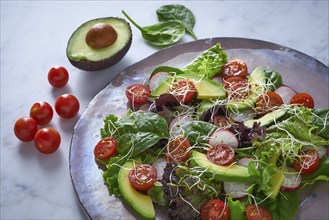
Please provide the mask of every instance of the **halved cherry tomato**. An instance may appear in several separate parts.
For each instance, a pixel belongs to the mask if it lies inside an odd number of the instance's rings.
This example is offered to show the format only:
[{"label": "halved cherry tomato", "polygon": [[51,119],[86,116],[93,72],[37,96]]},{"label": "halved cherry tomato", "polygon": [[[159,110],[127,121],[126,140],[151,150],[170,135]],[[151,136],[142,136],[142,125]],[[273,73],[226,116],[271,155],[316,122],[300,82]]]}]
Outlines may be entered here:
[{"label": "halved cherry tomato", "polygon": [[248,220],[272,220],[272,216],[270,212],[264,207],[260,206],[257,206],[253,204],[246,206],[246,215]]},{"label": "halved cherry tomato", "polygon": [[245,78],[237,77],[231,77],[224,80],[223,86],[227,93],[227,95],[230,99],[239,100],[244,99],[249,96],[250,90],[249,84],[247,80]]},{"label": "halved cherry tomato", "polygon": [[45,125],[49,123],[52,120],[53,116],[53,110],[50,104],[44,101],[40,101],[33,104],[30,110],[30,117],[34,118],[38,123],[40,125]]},{"label": "halved cherry tomato", "polygon": [[235,157],[234,149],[231,147],[225,144],[221,144],[213,147],[210,147],[207,152],[207,157],[211,162],[216,164],[219,165],[226,166],[224,165],[229,165],[234,161]]},{"label": "halved cherry tomato", "polygon": [[59,148],[61,141],[61,137],[59,133],[56,129],[49,127],[45,128],[43,128],[39,130],[36,134],[34,138],[34,144],[37,150],[42,153],[46,154],[50,154],[54,152]]},{"label": "halved cherry tomato", "polygon": [[63,118],[72,118],[77,115],[78,111],[79,111],[80,105],[78,100],[74,95],[70,94],[63,94],[56,99],[55,105],[55,109],[58,115]]},{"label": "halved cherry tomato", "polygon": [[306,93],[297,93],[297,94],[293,96],[290,102],[290,104],[295,104],[302,105],[309,108],[314,108],[314,101],[311,95],[310,95]]},{"label": "halved cherry tomato", "polygon": [[269,91],[264,94],[260,96],[259,97],[256,103],[256,109],[261,112],[266,112],[271,110],[276,107],[281,106],[283,103],[281,96],[274,92]]},{"label": "halved cherry tomato", "polygon": [[102,139],[96,144],[96,145],[94,149],[94,154],[96,158],[101,159],[107,159],[114,155],[116,152],[117,145],[116,140],[112,137],[107,137]]},{"label": "halved cherry tomato", "polygon": [[145,85],[139,84],[133,84],[129,86],[128,86],[125,91],[126,96],[130,102],[134,103],[135,104],[143,104],[147,103],[149,98],[151,94],[151,91],[149,87]]},{"label": "halved cherry tomato", "polygon": [[244,61],[238,60],[233,60],[224,65],[223,69],[221,73],[223,78],[226,79],[230,78],[231,77],[237,77],[246,78],[248,71],[247,65]]},{"label": "halved cherry tomato", "polygon": [[22,141],[24,142],[28,142],[33,140],[36,133],[37,133],[38,129],[38,124],[36,120],[30,117],[26,116],[19,118],[15,123],[14,128],[14,132],[17,138]]},{"label": "halved cherry tomato", "polygon": [[176,139],[170,140],[167,146],[167,153],[168,159],[169,161],[173,160],[177,162],[180,162],[185,160],[189,157],[190,153],[190,149],[191,145],[187,138],[181,137],[177,137]]},{"label": "halved cherry tomato", "polygon": [[309,174],[315,172],[318,168],[320,163],[320,159],[318,154],[316,150],[314,149],[310,149],[308,150],[302,151],[300,157],[297,158],[292,165],[298,171],[299,171],[304,174]]},{"label": "halved cherry tomato", "polygon": [[56,88],[64,87],[67,83],[69,79],[69,75],[67,70],[64,67],[60,66],[55,66],[50,69],[48,73],[48,80],[51,85]]},{"label": "halved cherry tomato", "polygon": [[224,220],[228,220],[230,216],[230,210],[228,206],[222,201],[217,199],[212,199],[205,203],[201,208],[201,213],[200,211],[201,219],[202,220]]},{"label": "halved cherry tomato", "polygon": [[135,189],[142,190],[144,191],[149,189],[153,186],[157,179],[157,173],[156,168],[148,164],[142,164],[135,167],[129,172],[128,177],[131,184]]},{"label": "halved cherry tomato", "polygon": [[174,96],[177,97],[178,100],[183,103],[186,103],[193,99],[194,95],[195,97],[196,91],[197,91],[193,82],[188,80],[180,80],[182,81],[178,81],[174,86],[172,91],[171,91]]}]

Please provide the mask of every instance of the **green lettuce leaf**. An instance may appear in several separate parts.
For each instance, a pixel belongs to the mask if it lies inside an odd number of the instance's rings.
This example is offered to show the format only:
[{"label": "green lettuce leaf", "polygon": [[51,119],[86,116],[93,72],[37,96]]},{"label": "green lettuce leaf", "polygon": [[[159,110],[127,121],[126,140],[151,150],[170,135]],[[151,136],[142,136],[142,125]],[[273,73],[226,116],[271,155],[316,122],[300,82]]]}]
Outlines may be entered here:
[{"label": "green lettuce leaf", "polygon": [[200,144],[201,145],[208,142],[209,137],[214,131],[218,129],[218,127],[213,124],[207,122],[201,121],[193,121],[186,126],[184,130],[188,140],[189,140],[192,145],[196,144]]},{"label": "green lettuce leaf", "polygon": [[320,109],[316,109],[312,112],[317,116],[312,119],[312,123],[316,126],[317,126],[317,131],[319,135],[327,139],[329,139],[329,108],[318,108]]},{"label": "green lettuce leaf", "polygon": [[308,185],[312,185],[313,184],[317,181],[329,181],[329,160],[327,156],[323,156],[321,160],[320,164],[317,170],[314,172],[310,174],[303,175],[302,178],[302,187],[299,189],[302,189]]},{"label": "green lettuce leaf", "polygon": [[220,44],[219,43],[204,52],[198,57],[190,63],[183,67],[181,70],[186,73],[200,76],[205,77],[211,79],[217,74],[220,72],[224,65],[228,62],[228,58],[226,53],[222,48]]}]

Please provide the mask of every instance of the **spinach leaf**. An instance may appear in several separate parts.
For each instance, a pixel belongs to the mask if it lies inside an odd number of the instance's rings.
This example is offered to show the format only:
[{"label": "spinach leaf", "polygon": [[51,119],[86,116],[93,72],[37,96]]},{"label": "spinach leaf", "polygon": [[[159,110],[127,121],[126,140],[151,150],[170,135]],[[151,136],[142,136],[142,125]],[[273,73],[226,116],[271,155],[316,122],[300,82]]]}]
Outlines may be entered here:
[{"label": "spinach leaf", "polygon": [[195,17],[191,10],[190,10],[184,6],[179,4],[173,4],[171,5],[165,5],[158,8],[156,12],[158,17],[159,21],[163,21],[178,20],[182,22],[185,26],[186,31],[193,36],[193,37],[196,41],[198,38],[193,31],[193,28],[195,24]]},{"label": "spinach leaf", "polygon": [[161,47],[168,46],[176,43],[182,38],[185,33],[185,27],[180,21],[174,20],[167,21],[158,23],[150,26],[142,27],[137,24],[134,20],[132,20],[125,11],[121,11],[141,32],[144,39],[151,44]]},{"label": "spinach leaf", "polygon": [[184,131],[187,136],[187,138],[193,146],[195,144],[199,144],[201,145],[208,142],[209,137],[218,127],[213,124],[207,122],[201,121],[193,121],[186,126]]},{"label": "spinach leaf", "polygon": [[176,75],[180,74],[184,74],[185,73],[181,70],[177,68],[169,66],[160,66],[156,68],[155,68],[152,72],[149,78],[149,79],[154,75],[159,72],[167,72],[171,74],[176,74]]},{"label": "spinach leaf", "polygon": [[217,44],[205,51],[199,56],[190,63],[183,67],[181,70],[188,74],[196,75],[204,77],[211,79],[222,70],[223,66],[228,62],[228,56],[219,43],[217,43]]},{"label": "spinach leaf", "polygon": [[265,70],[266,82],[267,86],[268,84],[269,90],[273,91],[282,85],[282,77],[278,72],[271,70]]},{"label": "spinach leaf", "polygon": [[310,174],[304,175],[302,176],[303,184],[301,188],[301,189],[308,185],[310,185],[316,182],[317,181],[329,181],[329,174],[328,169],[329,171],[329,161],[328,157],[324,156],[321,160],[318,169],[314,172]]},{"label": "spinach leaf", "polygon": [[168,126],[166,120],[162,117],[154,113],[150,113],[139,111],[130,113],[130,114],[119,119],[113,116],[114,115],[109,115],[105,120],[105,124],[102,130],[102,134],[109,134],[109,136],[114,136],[117,142],[117,151],[122,155],[128,154],[132,157],[134,157],[142,152],[158,143],[162,139],[167,139],[169,136]]}]

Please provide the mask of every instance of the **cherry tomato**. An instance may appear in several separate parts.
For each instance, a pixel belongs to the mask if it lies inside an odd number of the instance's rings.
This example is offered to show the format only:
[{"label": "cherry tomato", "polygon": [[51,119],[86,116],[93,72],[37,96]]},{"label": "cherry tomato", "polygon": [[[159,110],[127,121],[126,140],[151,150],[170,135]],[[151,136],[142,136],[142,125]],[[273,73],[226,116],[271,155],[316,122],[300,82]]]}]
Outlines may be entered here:
[{"label": "cherry tomato", "polygon": [[19,118],[15,123],[14,128],[14,132],[17,138],[22,141],[24,142],[28,142],[33,140],[36,133],[37,133],[38,129],[38,124],[36,120],[30,117],[26,116]]},{"label": "cherry tomato", "polygon": [[293,96],[290,102],[290,104],[295,104],[302,105],[309,108],[314,108],[314,101],[311,95],[310,95],[306,93],[297,93],[297,94]]},{"label": "cherry tomato", "polygon": [[190,102],[188,101],[192,100],[196,93],[196,91],[197,91],[193,82],[188,80],[180,80],[182,81],[178,81],[174,86],[172,93],[180,102],[185,103]]},{"label": "cherry tomato", "polygon": [[316,150],[314,149],[310,149],[308,150],[302,151],[301,156],[296,159],[292,165],[298,171],[299,171],[304,174],[309,174],[315,172],[318,168],[320,163],[320,159],[318,154]]},{"label": "cherry tomato", "polygon": [[248,71],[247,65],[244,61],[238,60],[233,60],[224,65],[222,72],[222,77],[225,79],[227,79],[231,77],[237,77],[246,78]]},{"label": "cherry tomato", "polygon": [[64,87],[67,83],[69,79],[69,75],[67,70],[64,67],[60,66],[55,66],[51,68],[48,73],[48,80],[49,82],[53,87],[58,88]]},{"label": "cherry tomato", "polygon": [[229,165],[234,161],[235,157],[234,149],[231,147],[225,144],[221,144],[214,147],[210,147],[207,152],[207,157],[211,162],[222,166]]},{"label": "cherry tomato", "polygon": [[101,159],[107,159],[114,155],[116,152],[117,145],[116,140],[112,137],[108,137],[100,140],[97,144],[94,149],[94,154],[96,158]]},{"label": "cherry tomato", "polygon": [[191,145],[187,138],[182,137],[178,137],[170,141],[169,142],[167,146],[167,153],[168,159],[169,161],[173,160],[177,162],[179,162],[183,161],[189,157],[190,153],[190,149]]},{"label": "cherry tomato", "polygon": [[49,127],[45,128],[43,128],[39,130],[36,134],[34,138],[34,144],[37,150],[42,153],[46,154],[50,154],[54,152],[59,148],[61,141],[61,137],[59,133],[56,129]]},{"label": "cherry tomato", "polygon": [[149,87],[145,85],[139,84],[134,84],[127,87],[125,93],[129,101],[135,104],[143,104],[147,103],[150,96],[151,95],[151,91]]},{"label": "cherry tomato", "polygon": [[246,215],[248,220],[272,220],[272,216],[270,212],[264,207],[260,206],[257,206],[253,204],[246,206]]},{"label": "cherry tomato", "polygon": [[148,164],[142,164],[135,167],[129,172],[128,177],[131,184],[135,189],[142,190],[144,191],[149,189],[153,186],[157,179],[157,169],[152,166]]},{"label": "cherry tomato", "polygon": [[55,105],[55,109],[58,115],[63,118],[73,118],[78,113],[80,106],[78,99],[73,95],[71,94],[63,94],[56,99]]},{"label": "cherry tomato", "polygon": [[256,103],[256,109],[259,111],[263,111],[265,112],[270,110],[274,108],[282,105],[283,104],[283,100],[282,100],[281,96],[274,92],[268,91],[268,92],[260,96],[259,97]]},{"label": "cherry tomato", "polygon": [[52,120],[53,116],[53,110],[50,104],[46,102],[42,101],[41,101],[33,104],[30,110],[30,117],[34,118],[40,126],[41,125],[45,125],[49,123]]},{"label": "cherry tomato", "polygon": [[239,100],[244,99],[249,96],[250,90],[250,88],[248,82],[245,78],[237,77],[231,77],[224,80],[223,86],[226,91],[228,96],[230,99]]},{"label": "cherry tomato", "polygon": [[201,208],[200,216],[201,214],[201,220],[228,220],[230,216],[230,210],[228,206],[222,201],[217,199],[213,199],[206,202]]}]

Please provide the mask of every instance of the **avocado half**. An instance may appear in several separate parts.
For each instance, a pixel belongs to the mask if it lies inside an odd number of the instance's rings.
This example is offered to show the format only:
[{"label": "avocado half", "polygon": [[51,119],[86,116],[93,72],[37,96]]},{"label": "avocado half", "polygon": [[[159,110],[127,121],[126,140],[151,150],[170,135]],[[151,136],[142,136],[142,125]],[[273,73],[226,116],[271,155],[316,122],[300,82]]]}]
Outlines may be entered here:
[{"label": "avocado half", "polygon": [[[124,19],[115,17],[108,17],[104,18],[99,18],[88,21],[83,24],[74,31],[69,40],[67,45],[66,52],[68,58],[72,65],[82,70],[91,71],[97,71],[102,70],[108,68],[117,63],[125,56],[129,49],[131,45],[132,39],[132,33],[130,25]],[[86,42],[86,36],[88,32],[94,25],[101,23],[105,23],[110,25],[114,28],[117,33],[117,38],[114,43],[109,46],[99,49],[95,49],[89,46]]]}]

